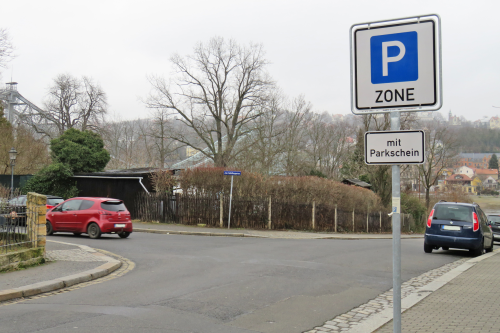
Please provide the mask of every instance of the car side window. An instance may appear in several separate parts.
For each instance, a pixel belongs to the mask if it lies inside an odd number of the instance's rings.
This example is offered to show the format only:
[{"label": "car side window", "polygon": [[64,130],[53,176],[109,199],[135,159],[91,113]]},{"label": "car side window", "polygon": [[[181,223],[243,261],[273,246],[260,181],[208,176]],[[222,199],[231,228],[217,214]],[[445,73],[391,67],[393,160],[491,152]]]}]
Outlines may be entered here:
[{"label": "car side window", "polygon": [[82,200],[82,202],[79,209],[82,210],[86,210],[90,208],[94,205],[94,202],[89,200]]},{"label": "car side window", "polygon": [[477,207],[479,218],[480,218],[482,223],[487,223],[487,218],[485,216],[484,212],[478,207]]},{"label": "car side window", "polygon": [[62,211],[72,211],[79,210],[82,200],[70,200],[72,201],[67,201],[67,202],[63,204]]},{"label": "car side window", "polygon": [[60,205],[56,207],[51,211],[54,212],[60,212],[62,211],[62,207],[65,205]]}]

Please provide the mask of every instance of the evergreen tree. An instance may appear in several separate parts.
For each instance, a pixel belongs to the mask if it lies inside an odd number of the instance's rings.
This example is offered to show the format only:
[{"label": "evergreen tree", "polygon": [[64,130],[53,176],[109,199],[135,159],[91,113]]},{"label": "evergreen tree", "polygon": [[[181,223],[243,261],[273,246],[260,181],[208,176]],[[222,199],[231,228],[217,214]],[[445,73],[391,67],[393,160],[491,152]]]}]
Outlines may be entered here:
[{"label": "evergreen tree", "polygon": [[73,173],[84,172],[96,172],[103,171],[110,159],[110,153],[104,148],[104,144],[100,135],[90,131],[81,131],[71,128],[58,138],[51,140],[51,148],[54,160],[63,163],[69,167]]},{"label": "evergreen tree", "polygon": [[496,155],[497,154],[493,154],[489,162],[488,168],[491,169],[498,169],[499,167],[498,163],[498,159]]}]

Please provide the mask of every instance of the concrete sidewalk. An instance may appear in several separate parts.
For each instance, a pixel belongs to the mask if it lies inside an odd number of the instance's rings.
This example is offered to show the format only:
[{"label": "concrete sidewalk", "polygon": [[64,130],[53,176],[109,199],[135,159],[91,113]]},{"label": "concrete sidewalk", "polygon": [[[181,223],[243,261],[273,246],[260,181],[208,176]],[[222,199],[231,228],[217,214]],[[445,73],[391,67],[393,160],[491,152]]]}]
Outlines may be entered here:
[{"label": "concrete sidewalk", "polygon": [[[318,232],[299,231],[289,230],[282,231],[274,230],[231,229],[223,228],[203,227],[174,224],[157,223],[133,222],[134,232],[147,232],[152,233],[177,234],[207,236],[245,237],[272,238],[299,239],[343,239],[348,240],[371,239],[392,239],[392,234],[366,233],[340,233]],[[413,234],[409,235],[405,234],[400,236],[402,239],[417,238],[423,238],[423,234]]]}]

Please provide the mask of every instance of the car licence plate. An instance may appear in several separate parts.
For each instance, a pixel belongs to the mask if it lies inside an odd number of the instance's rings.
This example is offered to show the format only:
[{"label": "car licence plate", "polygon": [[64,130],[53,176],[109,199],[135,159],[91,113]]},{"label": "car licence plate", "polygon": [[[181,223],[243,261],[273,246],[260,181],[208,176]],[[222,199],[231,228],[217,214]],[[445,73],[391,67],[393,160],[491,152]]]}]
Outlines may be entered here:
[{"label": "car licence plate", "polygon": [[452,230],[457,231],[461,230],[460,226],[454,226],[444,225],[443,228],[443,230]]},{"label": "car licence plate", "polygon": [[123,228],[127,225],[123,224],[115,224],[115,226],[114,224],[115,228]]}]

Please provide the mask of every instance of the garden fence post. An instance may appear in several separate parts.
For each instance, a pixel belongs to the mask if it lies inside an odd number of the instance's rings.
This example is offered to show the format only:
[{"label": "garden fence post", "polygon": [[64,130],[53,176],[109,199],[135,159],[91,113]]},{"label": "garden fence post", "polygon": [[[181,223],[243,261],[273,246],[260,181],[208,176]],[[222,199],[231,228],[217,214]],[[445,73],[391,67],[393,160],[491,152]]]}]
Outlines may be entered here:
[{"label": "garden fence post", "polygon": [[221,192],[220,197],[220,227],[223,228],[223,196]]},{"label": "garden fence post", "polygon": [[313,201],[312,210],[312,228],[314,231],[315,227],[315,201]]},{"label": "garden fence post", "polygon": [[353,207],[352,218],[352,232],[355,232],[355,210]]},{"label": "garden fence post", "polygon": [[380,234],[382,231],[382,215],[380,210],[379,212],[379,222]]},{"label": "garden fence post", "polygon": [[369,230],[369,209],[367,212],[366,227],[366,231],[368,234]]},{"label": "garden fence post", "polygon": [[272,207],[271,200],[271,196],[269,196],[268,213],[268,229],[272,229],[271,221],[272,211],[271,212]]},{"label": "garden fence post", "polygon": [[335,227],[334,231],[336,234],[337,230],[338,221],[337,216],[337,203],[335,206]]}]

